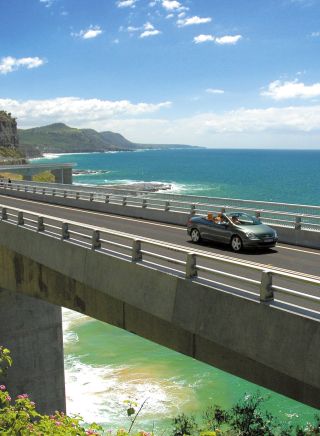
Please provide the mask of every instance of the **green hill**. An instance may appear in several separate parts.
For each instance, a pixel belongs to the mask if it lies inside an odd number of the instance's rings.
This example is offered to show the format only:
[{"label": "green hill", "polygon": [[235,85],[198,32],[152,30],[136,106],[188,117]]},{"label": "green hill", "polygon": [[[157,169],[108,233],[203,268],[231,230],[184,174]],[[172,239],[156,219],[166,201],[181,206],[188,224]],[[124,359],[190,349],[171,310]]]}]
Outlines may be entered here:
[{"label": "green hill", "polygon": [[191,146],[175,145],[166,145],[140,144],[134,143],[124,138],[121,134],[108,131],[102,132],[98,132],[93,129],[82,129],[72,128],[62,123],[56,123],[46,126],[28,129],[19,129],[20,147],[29,156],[41,155],[43,153],[61,153],[84,152],[99,152],[120,150],[123,151],[134,150],[143,148],[147,149],[156,148],[183,148]]}]

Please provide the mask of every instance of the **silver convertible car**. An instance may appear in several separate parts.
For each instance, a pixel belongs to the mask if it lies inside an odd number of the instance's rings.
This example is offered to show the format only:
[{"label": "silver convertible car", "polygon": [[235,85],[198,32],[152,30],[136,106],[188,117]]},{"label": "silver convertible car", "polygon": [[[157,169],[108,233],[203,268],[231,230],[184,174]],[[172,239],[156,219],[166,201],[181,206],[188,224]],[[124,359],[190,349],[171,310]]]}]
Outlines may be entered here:
[{"label": "silver convertible car", "polygon": [[190,218],[187,225],[187,231],[193,242],[199,242],[203,239],[227,244],[231,245],[233,251],[237,252],[244,248],[270,248],[275,246],[278,239],[277,232],[270,227],[264,224],[257,218],[246,213],[235,212],[226,214],[219,213],[216,217],[211,212],[206,216],[195,216]]}]

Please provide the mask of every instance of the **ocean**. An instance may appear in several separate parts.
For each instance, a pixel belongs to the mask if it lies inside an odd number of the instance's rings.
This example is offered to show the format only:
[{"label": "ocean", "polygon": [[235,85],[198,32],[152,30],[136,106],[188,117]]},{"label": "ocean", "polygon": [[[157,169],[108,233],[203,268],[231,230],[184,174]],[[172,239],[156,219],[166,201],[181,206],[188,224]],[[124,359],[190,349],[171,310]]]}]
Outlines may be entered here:
[{"label": "ocean", "polygon": [[[172,418],[182,412],[199,416],[206,407],[215,404],[228,408],[246,394],[259,392],[266,397],[265,408],[285,423],[304,424],[315,416],[316,410],[219,370],[116,328],[63,308],[67,407],[68,413],[79,413],[88,422],[97,421],[107,428],[128,427],[129,422],[126,416],[126,399],[140,404],[147,400],[138,419],[137,429],[160,430],[165,434]],[[49,155],[37,162],[47,162],[49,158],[55,163],[74,162],[77,170],[103,170],[103,173],[74,175],[74,183],[98,185],[111,184],[129,184],[135,182],[159,182],[172,185],[168,192],[204,196],[227,197],[315,205],[319,205],[320,191],[320,151],[286,150],[228,150],[200,149],[150,150],[131,152]]]}]

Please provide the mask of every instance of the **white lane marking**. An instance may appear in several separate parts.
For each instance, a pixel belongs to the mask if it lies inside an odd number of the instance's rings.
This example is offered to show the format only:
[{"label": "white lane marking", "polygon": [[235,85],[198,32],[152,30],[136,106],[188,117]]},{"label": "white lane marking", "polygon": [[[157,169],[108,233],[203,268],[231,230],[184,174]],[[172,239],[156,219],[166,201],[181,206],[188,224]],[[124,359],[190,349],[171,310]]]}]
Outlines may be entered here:
[{"label": "white lane marking", "polygon": [[[48,203],[44,204],[50,207],[72,211],[77,210],[84,214],[88,214],[101,216],[103,214],[106,216],[110,216],[119,220],[129,221],[142,223],[150,225],[178,230],[185,232],[187,228],[176,225],[170,225],[148,221],[137,218],[123,217],[119,215],[108,213],[110,212],[99,212],[89,211],[82,209],[71,207],[56,205]],[[315,255],[320,256],[320,252],[318,253],[305,250],[299,248],[287,247],[277,244],[277,248],[299,252],[307,254]],[[12,198],[16,201],[20,201],[24,203],[34,203],[38,205],[42,203],[38,201],[17,198],[0,195],[2,197],[7,198]],[[283,271],[291,271],[272,266],[274,268]],[[269,266],[264,264],[255,263],[253,264],[258,265]],[[235,258],[231,257],[233,259],[239,259]],[[251,262],[247,261],[243,260],[245,262]]]},{"label": "white lane marking", "polygon": [[315,252],[313,252],[306,250],[298,248],[287,247],[277,244],[277,248],[281,248],[287,250],[300,252],[314,255],[320,256],[320,251],[319,253]]}]

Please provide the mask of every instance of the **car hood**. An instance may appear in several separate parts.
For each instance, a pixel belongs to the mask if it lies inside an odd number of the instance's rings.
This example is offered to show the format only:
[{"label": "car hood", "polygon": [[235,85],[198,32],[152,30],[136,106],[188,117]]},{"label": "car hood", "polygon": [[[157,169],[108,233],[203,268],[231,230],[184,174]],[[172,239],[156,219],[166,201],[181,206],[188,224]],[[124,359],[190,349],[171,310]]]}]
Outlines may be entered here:
[{"label": "car hood", "polygon": [[250,232],[255,234],[257,235],[261,235],[268,234],[273,235],[275,231],[270,227],[264,224],[259,224],[257,225],[237,225],[236,227],[246,233]]}]

